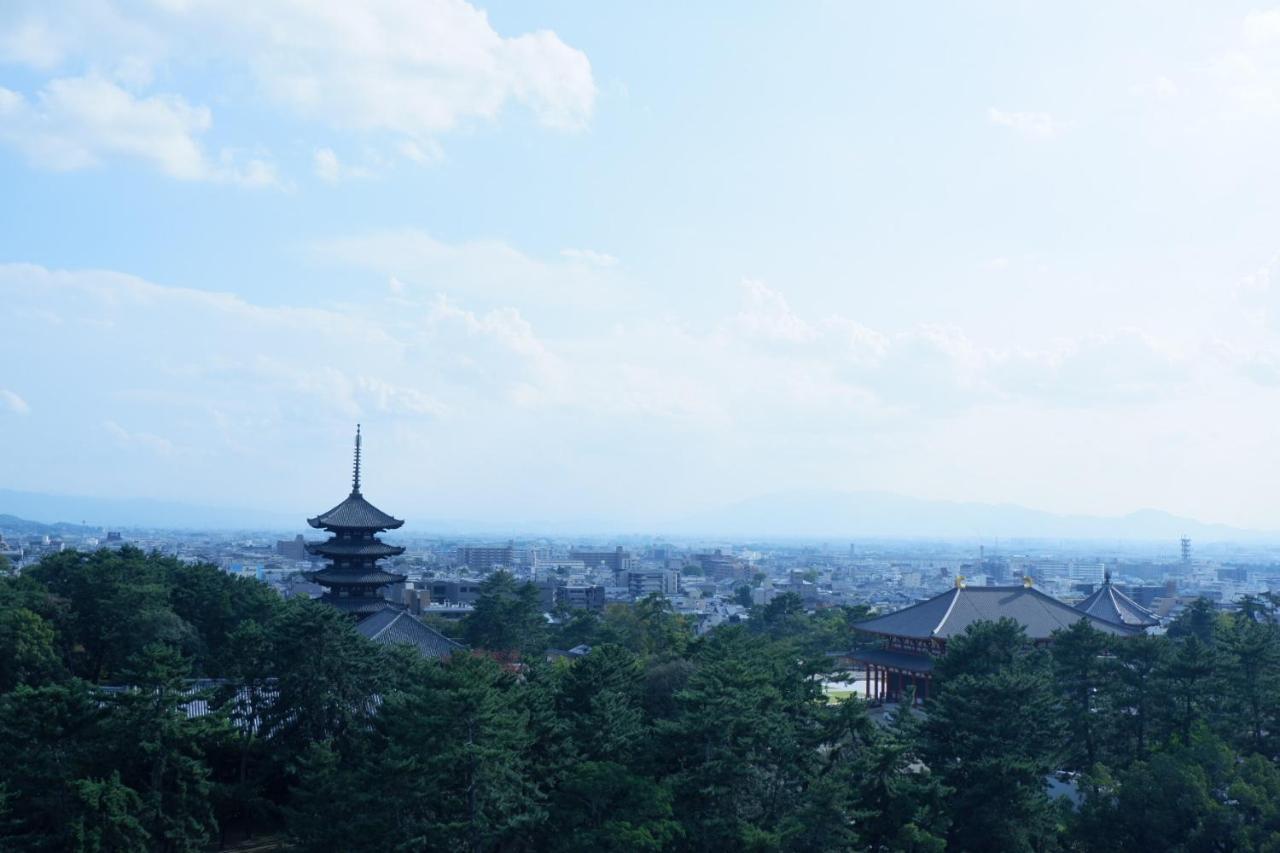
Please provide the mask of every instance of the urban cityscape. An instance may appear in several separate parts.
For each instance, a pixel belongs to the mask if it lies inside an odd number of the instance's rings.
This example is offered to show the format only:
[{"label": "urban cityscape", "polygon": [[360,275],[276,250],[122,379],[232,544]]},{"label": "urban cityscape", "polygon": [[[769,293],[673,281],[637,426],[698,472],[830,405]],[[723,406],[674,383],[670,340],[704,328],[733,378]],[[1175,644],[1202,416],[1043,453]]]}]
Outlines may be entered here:
[{"label": "urban cityscape", "polygon": [[[405,551],[382,562],[383,567],[405,578],[380,588],[383,598],[443,629],[470,613],[483,580],[497,570],[536,585],[544,610],[603,610],[607,604],[631,604],[652,594],[661,595],[702,634],[721,624],[747,618],[750,610],[786,593],[797,595],[809,609],[862,605],[877,611],[896,610],[952,588],[961,579],[967,586],[1008,586],[1030,579],[1039,590],[1071,604],[1092,595],[1106,577],[1131,598],[1167,622],[1176,619],[1188,604],[1202,597],[1229,611],[1245,599],[1280,589],[1280,545],[1211,543],[1200,556],[1191,540],[1113,544],[1066,541],[1052,542],[973,543],[924,540],[801,543],[623,537],[617,540],[544,538],[499,540],[471,537],[397,536],[391,540]],[[67,524],[55,526],[9,517],[0,517],[0,552],[15,570],[65,550],[117,549],[128,546],[173,557],[186,564],[213,564],[232,576],[253,578],[285,597],[320,598],[325,589],[309,579],[327,560],[307,549],[308,537],[284,531],[111,530]]]}]

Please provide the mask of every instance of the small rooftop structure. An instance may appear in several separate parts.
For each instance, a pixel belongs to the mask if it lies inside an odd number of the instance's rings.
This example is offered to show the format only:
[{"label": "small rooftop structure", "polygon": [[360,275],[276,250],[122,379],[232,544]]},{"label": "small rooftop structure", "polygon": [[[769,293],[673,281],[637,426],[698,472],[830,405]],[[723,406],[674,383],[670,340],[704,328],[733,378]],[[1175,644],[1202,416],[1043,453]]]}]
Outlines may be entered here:
[{"label": "small rooftop structure", "polygon": [[1157,626],[1160,622],[1159,617],[1152,611],[1139,604],[1112,584],[1110,568],[1105,571],[1103,584],[1084,600],[1075,605],[1075,609],[1094,617],[1140,629]]}]

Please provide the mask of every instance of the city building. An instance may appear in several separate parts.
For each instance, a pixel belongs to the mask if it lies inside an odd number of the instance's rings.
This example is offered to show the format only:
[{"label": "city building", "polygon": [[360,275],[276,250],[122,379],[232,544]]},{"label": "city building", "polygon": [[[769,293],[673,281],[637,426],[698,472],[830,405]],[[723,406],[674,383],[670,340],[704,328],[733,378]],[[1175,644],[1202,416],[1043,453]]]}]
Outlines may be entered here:
[{"label": "city building", "polygon": [[652,594],[673,595],[678,592],[680,577],[680,573],[669,570],[654,569],[656,570],[634,570],[626,573],[626,584],[629,595],[636,600]]},{"label": "city building", "polygon": [[604,609],[606,602],[606,594],[605,587],[601,585],[562,585],[555,588],[555,600],[556,604],[571,610],[592,610],[599,611]]},{"label": "city building", "polygon": [[309,557],[309,552],[303,536],[299,534],[292,540],[278,540],[275,547],[275,553],[280,556],[290,559],[300,561],[306,561]]},{"label": "city building", "polygon": [[477,573],[486,574],[497,569],[510,569],[517,565],[517,553],[513,542],[509,542],[504,546],[459,546],[456,550],[456,558],[457,564]]},{"label": "city building", "polygon": [[480,595],[481,582],[476,580],[456,579],[435,579],[424,582],[428,585],[430,603],[456,605],[473,604]]},{"label": "city building", "polygon": [[599,569],[609,571],[617,575],[630,570],[632,565],[632,554],[623,550],[621,545],[612,550],[594,550],[575,548],[569,550],[569,559],[573,561],[580,561],[586,569]]},{"label": "city building", "polygon": [[744,575],[743,563],[732,555],[724,555],[720,549],[716,549],[714,552],[697,554],[694,558],[706,577],[716,580],[723,580],[738,579]]}]

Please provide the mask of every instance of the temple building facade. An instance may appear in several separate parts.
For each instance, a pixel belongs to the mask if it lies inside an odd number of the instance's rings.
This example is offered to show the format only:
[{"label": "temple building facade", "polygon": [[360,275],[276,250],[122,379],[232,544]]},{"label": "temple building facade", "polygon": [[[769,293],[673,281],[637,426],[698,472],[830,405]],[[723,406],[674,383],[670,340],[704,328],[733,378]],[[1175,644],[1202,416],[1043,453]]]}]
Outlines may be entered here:
[{"label": "temple building facade", "polygon": [[1095,629],[1111,635],[1129,636],[1141,633],[1140,627],[1109,620],[1066,604],[1034,588],[1028,579],[1020,586],[966,586],[959,577],[954,588],[927,600],[894,612],[856,623],[854,629],[881,640],[875,646],[854,650],[849,658],[866,666],[866,697],[871,701],[900,701],[909,687],[914,688],[915,702],[927,701],[930,691],[934,659],[944,654],[949,640],[961,634],[975,622],[1011,619],[1021,625],[1032,643],[1049,644],[1053,633],[1085,618]]},{"label": "temple building facade", "polygon": [[327,531],[331,536],[323,542],[306,543],[307,552],[329,559],[329,565],[307,577],[326,589],[320,600],[354,617],[358,631],[373,641],[381,643],[407,643],[427,657],[442,657],[464,647],[421,622],[402,608],[383,598],[382,591],[387,585],[404,582],[405,576],[384,570],[377,564],[384,558],[402,554],[405,548],[384,543],[377,535],[381,532],[400,528],[404,522],[376,508],[361,494],[361,433],[357,424],[351,493],[340,504],[306,521],[311,527]]}]

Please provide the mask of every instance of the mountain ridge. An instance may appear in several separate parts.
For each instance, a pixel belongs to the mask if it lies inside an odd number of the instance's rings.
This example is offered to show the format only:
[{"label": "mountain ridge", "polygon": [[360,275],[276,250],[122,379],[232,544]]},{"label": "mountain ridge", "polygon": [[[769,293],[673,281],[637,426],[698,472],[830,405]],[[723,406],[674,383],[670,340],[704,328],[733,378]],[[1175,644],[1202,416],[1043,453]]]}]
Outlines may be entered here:
[{"label": "mountain ridge", "polygon": [[[903,539],[977,539],[1174,540],[1185,535],[1199,541],[1257,542],[1280,541],[1280,532],[1252,530],[1177,516],[1160,509],[1142,508],[1120,516],[1054,513],[1013,504],[932,500],[879,491],[810,490],[766,493],[712,508],[648,519],[596,517],[487,520],[441,518],[430,513],[392,513],[408,519],[406,531],[454,535],[489,534],[709,536],[741,538],[832,539],[864,538]],[[61,495],[0,489],[0,514],[9,514],[17,521],[54,528],[63,525],[94,528],[206,529],[275,531],[304,530],[305,514],[232,507],[213,507],[144,498],[127,499]]]}]

